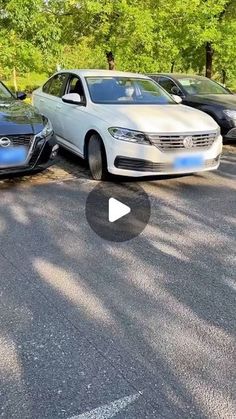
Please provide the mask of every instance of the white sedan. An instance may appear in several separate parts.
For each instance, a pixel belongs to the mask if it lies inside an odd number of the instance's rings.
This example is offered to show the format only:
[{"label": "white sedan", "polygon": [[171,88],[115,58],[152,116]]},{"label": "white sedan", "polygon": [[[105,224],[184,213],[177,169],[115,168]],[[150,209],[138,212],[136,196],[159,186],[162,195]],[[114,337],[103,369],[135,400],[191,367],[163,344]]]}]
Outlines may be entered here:
[{"label": "white sedan", "polygon": [[92,177],[97,180],[105,179],[108,173],[129,176],[143,176],[188,173],[216,169],[220,162],[220,157],[222,150],[222,139],[218,125],[210,116],[198,110],[179,104],[179,98],[170,95],[155,82],[145,75],[105,70],[64,70],[55,74],[40,88],[33,92],[33,103],[52,123],[59,144],[88,161]]}]

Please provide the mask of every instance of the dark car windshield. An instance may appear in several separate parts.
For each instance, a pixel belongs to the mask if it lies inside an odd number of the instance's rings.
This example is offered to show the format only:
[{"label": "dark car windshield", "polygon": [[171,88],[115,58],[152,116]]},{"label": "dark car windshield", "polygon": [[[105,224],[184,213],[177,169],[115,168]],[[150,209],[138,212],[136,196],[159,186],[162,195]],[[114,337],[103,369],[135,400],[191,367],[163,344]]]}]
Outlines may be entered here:
[{"label": "dark car windshield", "polygon": [[176,103],[167,92],[164,91],[161,87],[151,80],[139,78],[117,77],[103,77],[100,76],[96,77],[87,77],[86,79],[91,98],[94,103],[105,104],[146,104],[176,104]]},{"label": "dark car windshield", "polygon": [[228,90],[227,90],[222,86],[215,82],[211,80],[206,78],[201,78],[188,77],[184,78],[181,78],[178,80],[179,82],[187,92],[189,94],[193,95],[197,94],[201,95],[208,94],[230,94]]},{"label": "dark car windshield", "polygon": [[0,99],[13,99],[13,96],[5,86],[0,82]]}]

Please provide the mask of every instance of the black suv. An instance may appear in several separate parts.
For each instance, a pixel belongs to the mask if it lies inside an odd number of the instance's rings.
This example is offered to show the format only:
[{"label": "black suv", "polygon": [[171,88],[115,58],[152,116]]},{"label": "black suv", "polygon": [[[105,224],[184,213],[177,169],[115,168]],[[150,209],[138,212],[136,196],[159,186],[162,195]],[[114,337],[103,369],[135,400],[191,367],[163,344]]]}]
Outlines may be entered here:
[{"label": "black suv", "polygon": [[149,74],[149,76],[163,87],[169,94],[181,96],[183,104],[196,108],[207,113],[214,118],[221,128],[222,137],[226,140],[236,140],[236,96],[228,89],[216,82],[201,76],[193,76],[181,74],[161,74]]},{"label": "black suv", "polygon": [[24,172],[29,172],[46,168],[53,163],[57,153],[58,148],[50,121],[46,118],[38,113],[32,106],[22,102],[26,97],[25,93],[18,93],[16,96],[0,81],[0,175]]}]

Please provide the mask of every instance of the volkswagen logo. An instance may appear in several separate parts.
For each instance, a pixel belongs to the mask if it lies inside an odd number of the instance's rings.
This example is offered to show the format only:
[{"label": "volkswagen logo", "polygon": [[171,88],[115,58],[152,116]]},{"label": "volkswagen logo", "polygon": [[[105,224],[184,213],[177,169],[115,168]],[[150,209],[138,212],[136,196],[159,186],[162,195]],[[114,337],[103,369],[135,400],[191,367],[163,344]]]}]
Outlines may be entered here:
[{"label": "volkswagen logo", "polygon": [[6,137],[2,137],[1,139],[0,137],[0,147],[9,147],[11,145],[11,141],[10,139]]},{"label": "volkswagen logo", "polygon": [[183,139],[183,144],[185,148],[192,148],[193,146],[194,145],[192,136],[188,136]]}]

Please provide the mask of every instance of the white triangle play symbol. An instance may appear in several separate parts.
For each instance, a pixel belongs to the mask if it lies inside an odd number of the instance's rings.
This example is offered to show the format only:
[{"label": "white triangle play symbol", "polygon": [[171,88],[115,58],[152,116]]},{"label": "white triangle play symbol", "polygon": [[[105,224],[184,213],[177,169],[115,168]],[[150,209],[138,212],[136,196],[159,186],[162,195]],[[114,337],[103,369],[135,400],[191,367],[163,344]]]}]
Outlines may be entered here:
[{"label": "white triangle play symbol", "polygon": [[114,222],[119,219],[123,217],[131,212],[131,208],[114,198],[110,198],[109,201],[109,205],[108,216],[109,222]]}]

